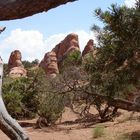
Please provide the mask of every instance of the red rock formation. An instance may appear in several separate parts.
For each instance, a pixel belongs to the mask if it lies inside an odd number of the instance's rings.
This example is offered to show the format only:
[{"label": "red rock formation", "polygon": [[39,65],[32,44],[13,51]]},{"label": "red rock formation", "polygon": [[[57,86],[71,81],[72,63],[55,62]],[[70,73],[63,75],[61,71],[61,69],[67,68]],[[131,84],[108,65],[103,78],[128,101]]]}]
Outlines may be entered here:
[{"label": "red rock formation", "polygon": [[90,52],[93,51],[94,47],[94,41],[91,39],[90,39],[84,49],[82,53],[82,56],[84,56]]},{"label": "red rock formation", "polygon": [[26,76],[27,72],[24,68],[24,67],[21,60],[22,56],[21,57],[21,52],[18,50],[16,50],[12,52],[10,56],[8,64],[9,74],[10,77],[17,77]]},{"label": "red rock formation", "polygon": [[58,44],[56,45],[54,49],[52,49],[52,51],[48,53],[46,53],[43,59],[40,64],[40,68],[41,66],[45,71],[47,76],[54,77],[59,73],[58,64],[60,64],[69,53],[75,50],[76,50],[80,51],[78,37],[78,35],[77,35],[73,33],[66,36],[66,38]]},{"label": "red rock formation", "polygon": [[47,76],[52,78],[56,76],[59,72],[57,62],[56,53],[52,51],[53,52],[50,52],[46,53],[43,59],[40,64],[40,68],[41,67],[44,69]]},{"label": "red rock formation", "polygon": [[56,54],[56,58],[57,56],[58,63],[63,60],[63,58],[69,54],[71,52],[75,50],[76,50],[80,51],[79,44],[78,35],[73,33],[72,33],[68,35],[67,35],[63,41],[62,41],[57,45],[56,46],[52,51],[54,51]]}]

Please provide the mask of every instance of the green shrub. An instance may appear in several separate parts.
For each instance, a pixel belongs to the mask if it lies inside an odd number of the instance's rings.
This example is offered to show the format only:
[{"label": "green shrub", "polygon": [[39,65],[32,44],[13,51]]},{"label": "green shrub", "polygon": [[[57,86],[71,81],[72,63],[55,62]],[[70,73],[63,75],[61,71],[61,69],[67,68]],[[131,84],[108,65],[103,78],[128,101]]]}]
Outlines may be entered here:
[{"label": "green shrub", "polygon": [[97,126],[96,126],[93,131],[93,138],[98,138],[103,136],[104,134],[104,126],[99,126],[101,125]]},{"label": "green shrub", "polygon": [[77,66],[81,65],[82,60],[81,57],[81,52],[77,50],[73,50],[75,51],[72,51],[64,57],[62,62],[60,64],[60,69],[61,67],[60,72],[62,71],[62,72],[66,70],[64,69],[70,66],[70,65],[73,66]]},{"label": "green shrub", "polygon": [[46,123],[43,125],[47,125],[46,126],[54,124],[59,117],[60,119],[60,115],[61,116],[64,109],[63,99],[62,95],[60,95],[52,93],[46,93],[46,94],[41,96],[40,98],[39,111],[38,109],[39,113],[39,116],[42,118],[44,118],[45,122],[42,123]]},{"label": "green shrub", "polygon": [[[28,90],[26,96],[25,94],[22,101],[24,101],[24,106],[25,104],[27,108],[32,108],[32,110],[30,111],[37,113],[39,116],[39,118],[37,122],[37,127],[46,126],[50,125],[55,123],[55,122],[61,115],[63,111],[64,107],[63,103],[63,99],[62,95],[59,94],[55,92],[54,94],[54,90],[51,84],[52,81],[51,80],[46,78],[46,74],[45,74],[44,70],[40,69],[35,70],[37,71],[37,73],[33,70],[34,71],[30,71],[29,75],[32,77],[33,77],[32,74],[35,75],[32,73],[36,73],[35,78],[34,77],[32,84],[29,86],[31,86]],[[33,100],[32,98],[33,96]]]},{"label": "green shrub", "polygon": [[24,77],[20,78],[14,78],[14,79],[6,77],[5,79],[4,77],[3,88],[3,96],[6,107],[11,116],[17,119],[25,118],[29,118],[34,116],[37,111],[36,99],[35,97],[37,93],[35,88],[32,85],[33,79],[28,78]]},{"label": "green shrub", "polygon": [[22,105],[21,101],[22,99],[22,95],[16,91],[14,92],[10,92],[12,93],[8,92],[7,94],[4,94],[4,99],[6,107],[11,116],[16,117],[14,118],[18,118],[19,117],[17,116],[22,114]]}]

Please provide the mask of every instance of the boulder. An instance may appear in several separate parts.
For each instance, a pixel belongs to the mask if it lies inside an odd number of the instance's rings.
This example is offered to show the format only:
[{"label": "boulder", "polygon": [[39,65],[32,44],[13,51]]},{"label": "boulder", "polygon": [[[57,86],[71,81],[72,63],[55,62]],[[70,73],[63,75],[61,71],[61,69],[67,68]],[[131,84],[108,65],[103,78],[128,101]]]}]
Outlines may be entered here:
[{"label": "boulder", "polygon": [[10,69],[9,76],[14,78],[15,77],[26,77],[27,73],[27,72],[24,68],[20,67],[14,67]]}]

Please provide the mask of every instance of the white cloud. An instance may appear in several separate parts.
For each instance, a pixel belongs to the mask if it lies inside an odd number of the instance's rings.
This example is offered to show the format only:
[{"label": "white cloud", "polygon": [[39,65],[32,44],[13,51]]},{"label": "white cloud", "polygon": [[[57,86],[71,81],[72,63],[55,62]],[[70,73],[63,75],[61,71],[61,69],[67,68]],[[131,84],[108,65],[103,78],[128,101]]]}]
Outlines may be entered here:
[{"label": "white cloud", "polygon": [[135,5],[136,0],[125,0],[124,2],[127,7],[134,7]]},{"label": "white cloud", "polygon": [[28,31],[24,31],[20,29],[18,29],[11,31],[11,34],[6,38],[0,42],[0,54],[4,60],[6,62],[7,62],[10,54],[13,50],[20,50],[22,53],[23,59],[33,60],[33,59],[41,57],[42,53],[45,49],[44,46],[44,42],[43,35],[38,31],[34,31],[32,30]]},{"label": "white cloud", "polygon": [[[51,51],[55,46],[57,44],[64,39],[66,35],[67,35],[72,32],[70,32],[57,34],[50,36],[49,37],[45,39],[43,36],[43,34],[36,30],[29,30],[27,31],[19,29],[14,29],[16,30],[11,31],[10,35],[3,40],[0,41],[0,56],[3,58],[4,62],[8,62],[9,57],[11,52],[16,49],[21,51],[22,55],[22,60],[27,60],[31,61],[37,58],[37,59],[41,60],[46,52]],[[78,31],[73,32],[79,35],[79,42],[81,50],[83,50],[84,47],[89,39],[94,39],[95,41],[95,38],[92,32],[89,32],[89,33],[82,30]]]}]

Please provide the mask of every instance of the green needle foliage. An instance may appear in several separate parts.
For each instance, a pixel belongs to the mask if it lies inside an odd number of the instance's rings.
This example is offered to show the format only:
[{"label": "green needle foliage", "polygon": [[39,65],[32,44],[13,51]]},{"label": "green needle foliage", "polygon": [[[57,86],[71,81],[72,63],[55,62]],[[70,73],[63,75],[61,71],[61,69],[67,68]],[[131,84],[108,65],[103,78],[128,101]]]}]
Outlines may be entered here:
[{"label": "green needle foliage", "polygon": [[133,8],[129,8],[125,6],[121,6],[121,7],[113,4],[108,10],[104,12],[100,9],[95,10],[95,14],[98,18],[100,20],[104,23],[104,28],[101,29],[101,28],[95,25],[93,26],[92,30],[96,31],[98,34],[98,40],[99,52],[96,57],[98,58],[95,60],[87,66],[86,67],[92,74],[91,86],[92,85],[96,85],[97,89],[98,87],[98,92],[102,94],[102,93],[107,95],[111,97],[124,97],[124,96],[126,92],[128,93],[132,91],[128,91],[130,88],[134,90],[140,86],[139,83],[140,58],[140,1],[137,1],[137,5]]}]

